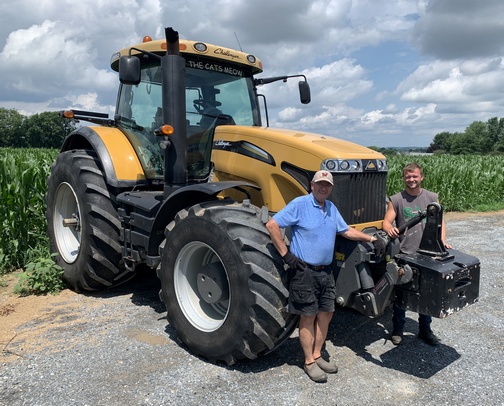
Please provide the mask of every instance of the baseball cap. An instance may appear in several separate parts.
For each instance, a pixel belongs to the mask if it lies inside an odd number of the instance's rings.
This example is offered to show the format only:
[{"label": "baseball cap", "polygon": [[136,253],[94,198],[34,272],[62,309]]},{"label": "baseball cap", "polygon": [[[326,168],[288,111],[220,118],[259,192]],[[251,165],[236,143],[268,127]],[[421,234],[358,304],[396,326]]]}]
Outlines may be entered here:
[{"label": "baseball cap", "polygon": [[321,170],[316,172],[312,180],[314,182],[326,181],[330,183],[332,185],[334,185],[333,181],[333,177],[331,173],[329,171],[325,170]]}]

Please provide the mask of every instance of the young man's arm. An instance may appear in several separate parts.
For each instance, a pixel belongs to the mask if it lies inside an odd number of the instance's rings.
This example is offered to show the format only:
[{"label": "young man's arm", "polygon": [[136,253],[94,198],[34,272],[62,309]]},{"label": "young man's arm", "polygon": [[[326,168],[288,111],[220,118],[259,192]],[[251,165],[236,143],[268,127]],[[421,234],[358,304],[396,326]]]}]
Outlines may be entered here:
[{"label": "young man's arm", "polygon": [[383,230],[392,238],[397,238],[399,235],[399,231],[393,224],[396,218],[396,212],[391,201],[390,202],[389,200],[387,209],[383,222]]},{"label": "young man's arm", "polygon": [[[443,243],[445,249],[452,249],[453,247],[445,241],[447,237],[446,224],[443,218],[442,222],[441,231],[441,239]],[[436,202],[439,203],[439,201]]]}]

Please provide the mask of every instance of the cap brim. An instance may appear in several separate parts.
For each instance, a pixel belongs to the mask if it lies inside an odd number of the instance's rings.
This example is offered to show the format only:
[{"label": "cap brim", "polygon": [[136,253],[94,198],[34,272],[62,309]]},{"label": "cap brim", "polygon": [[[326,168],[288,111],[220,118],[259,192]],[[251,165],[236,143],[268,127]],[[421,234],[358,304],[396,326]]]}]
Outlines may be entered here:
[{"label": "cap brim", "polygon": [[321,182],[325,182],[329,183],[334,186],[334,183],[331,181],[327,179],[320,179],[312,181],[315,183]]}]

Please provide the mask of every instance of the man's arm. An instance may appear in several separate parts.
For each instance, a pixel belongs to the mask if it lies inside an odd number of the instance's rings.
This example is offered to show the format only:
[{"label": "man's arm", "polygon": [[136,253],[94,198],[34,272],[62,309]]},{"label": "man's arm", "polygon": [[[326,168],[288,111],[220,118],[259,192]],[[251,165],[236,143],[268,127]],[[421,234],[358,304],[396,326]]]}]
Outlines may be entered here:
[{"label": "man's arm", "polygon": [[370,235],[357,230],[357,229],[350,227],[344,232],[343,232],[339,234],[346,238],[355,241],[357,241],[372,242],[377,238]]},{"label": "man's arm", "polygon": [[396,212],[391,201],[390,202],[389,200],[387,209],[383,222],[383,231],[384,231],[392,238],[397,238],[399,235],[399,231],[393,224],[396,218]]},{"label": "man's arm", "polygon": [[270,233],[270,237],[275,247],[281,256],[284,262],[292,269],[300,269],[305,270],[307,265],[288,250],[286,246],[279,226],[277,222],[272,218],[266,223],[266,227]]},{"label": "man's arm", "polygon": [[383,238],[379,238],[374,235],[370,235],[357,230],[357,229],[350,227],[345,232],[339,233],[344,237],[354,241],[358,241],[369,242],[373,244],[374,248],[375,255],[380,257],[384,255],[386,248],[386,242]]},{"label": "man's arm", "polygon": [[275,247],[281,256],[283,257],[287,254],[288,250],[286,246],[279,226],[277,222],[272,218],[266,223],[266,227],[270,235],[270,237]]},{"label": "man's arm", "polygon": [[[445,249],[452,249],[453,247],[449,244],[447,244],[446,239],[447,237],[446,224],[444,220],[443,218],[442,222],[441,231],[441,239],[443,243]],[[439,201],[436,202],[439,203]]]},{"label": "man's arm", "polygon": [[444,218],[442,222],[441,233],[441,238],[445,248],[447,249],[451,249],[453,248],[450,243],[449,245],[446,241],[446,224],[444,220]]}]

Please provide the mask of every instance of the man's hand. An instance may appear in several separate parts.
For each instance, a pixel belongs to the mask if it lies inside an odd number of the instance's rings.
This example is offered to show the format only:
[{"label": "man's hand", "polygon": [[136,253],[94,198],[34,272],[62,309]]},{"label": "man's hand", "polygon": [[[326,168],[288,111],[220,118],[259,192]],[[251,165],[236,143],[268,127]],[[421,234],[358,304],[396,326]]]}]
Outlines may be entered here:
[{"label": "man's hand", "polygon": [[385,254],[386,246],[386,240],[383,238],[377,233],[373,234],[374,239],[372,243],[374,247],[375,255],[379,257],[383,256]]},{"label": "man's hand", "polygon": [[399,236],[399,231],[397,227],[392,227],[386,232],[388,236],[392,239],[398,238]]},{"label": "man's hand", "polygon": [[287,252],[282,258],[285,263],[291,268],[294,269],[298,269],[305,270],[307,267],[306,263],[305,263],[290,252]]}]

